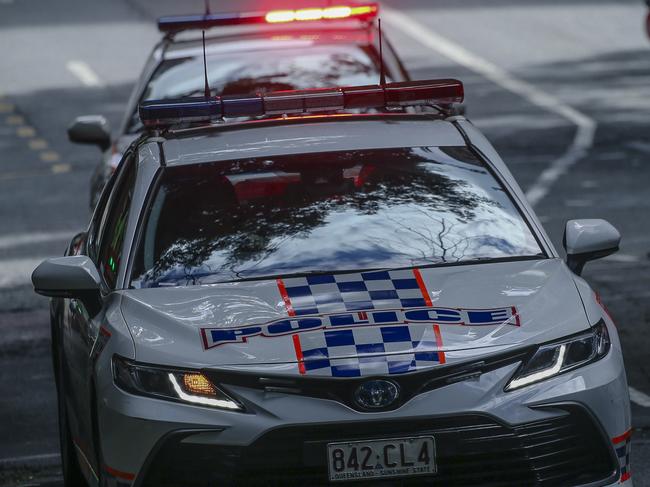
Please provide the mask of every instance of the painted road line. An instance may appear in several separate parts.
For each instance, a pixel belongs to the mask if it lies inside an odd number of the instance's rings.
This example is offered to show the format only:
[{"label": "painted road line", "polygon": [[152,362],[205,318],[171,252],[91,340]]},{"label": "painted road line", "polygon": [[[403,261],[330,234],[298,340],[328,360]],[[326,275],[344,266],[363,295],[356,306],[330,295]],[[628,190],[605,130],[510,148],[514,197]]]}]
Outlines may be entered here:
[{"label": "painted road line", "polygon": [[29,148],[33,150],[43,150],[47,148],[48,144],[46,140],[39,138],[35,138],[37,139],[33,139],[28,142]]},{"label": "painted road line", "polygon": [[71,171],[71,164],[54,164],[54,165],[46,167],[42,169],[29,171],[5,172],[0,172],[0,182],[27,178],[48,177],[55,175],[65,174]]},{"label": "painted road line", "polygon": [[66,68],[86,86],[91,87],[100,87],[104,86],[98,75],[95,73],[89,65],[82,61],[76,60],[71,60],[66,63]]},{"label": "painted road line", "polygon": [[60,241],[65,242],[71,240],[76,232],[77,231],[72,230],[68,231],[46,232],[40,232],[17,234],[0,237],[0,250],[16,249],[27,245],[34,244]]},{"label": "painted road line", "polygon": [[638,262],[642,259],[636,255],[626,254],[613,254],[603,258],[603,260],[622,263],[634,263]]},{"label": "painted road line", "polygon": [[[31,284],[31,275],[33,271],[46,257],[32,257],[28,258],[5,260],[0,260],[0,268],[2,268],[2,273],[0,273],[0,289]],[[63,253],[63,249],[61,249],[61,256]]]},{"label": "painted road line", "polygon": [[8,125],[24,125],[25,123],[25,118],[19,115],[10,115],[5,118],[5,123]]},{"label": "painted road line", "polygon": [[60,156],[55,151],[47,150],[48,151],[44,151],[39,154],[40,159],[45,162],[57,162],[60,160]]},{"label": "painted road line", "polygon": [[23,456],[13,457],[9,457],[0,459],[0,466],[4,467],[11,466],[26,466],[36,464],[44,463],[48,463],[60,460],[60,453],[46,453],[44,454],[39,454]]},{"label": "painted road line", "polygon": [[16,132],[19,137],[24,138],[31,138],[35,136],[36,132],[34,128],[29,126],[21,126],[17,128]]},{"label": "painted road line", "polygon": [[626,145],[641,152],[648,154],[650,154],[650,143],[638,141],[634,141],[636,142],[631,142]]},{"label": "painted road line", "polygon": [[71,168],[71,164],[62,163],[60,164],[55,164],[51,166],[51,172],[54,174],[61,174],[65,173],[70,172]]},{"label": "painted road line", "polygon": [[392,9],[384,8],[384,19],[425,46],[464,67],[481,75],[504,89],[520,96],[539,107],[563,118],[576,126],[577,130],[574,139],[564,154],[552,162],[538,177],[525,194],[532,205],[539,203],[550,191],[554,183],[585,155],[593,145],[597,124],[592,118],[565,104],[560,100],[529,83],[517,78],[502,68],[467,50],[463,47],[424,26],[407,15]]},{"label": "painted road line", "polygon": [[634,403],[638,405],[646,408],[650,408],[650,396],[632,387],[629,387],[630,400]]}]

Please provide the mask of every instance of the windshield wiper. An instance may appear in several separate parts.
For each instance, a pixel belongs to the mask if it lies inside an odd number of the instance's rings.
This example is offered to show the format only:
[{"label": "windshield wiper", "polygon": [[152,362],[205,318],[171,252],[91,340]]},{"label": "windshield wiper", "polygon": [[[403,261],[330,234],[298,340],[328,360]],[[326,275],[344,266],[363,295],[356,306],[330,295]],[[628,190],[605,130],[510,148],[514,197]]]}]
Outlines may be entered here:
[{"label": "windshield wiper", "polygon": [[535,260],[546,257],[544,253],[534,255],[501,257],[481,257],[451,262],[439,261],[434,263],[424,264],[415,264],[399,267],[372,268],[358,269],[330,270],[312,270],[299,272],[247,277],[211,282],[202,283],[201,280],[206,277],[218,274],[218,272],[214,272],[192,273],[175,280],[177,283],[181,281],[192,281],[196,284],[219,284],[243,282],[296,278],[323,275],[333,275],[358,273],[396,271],[416,268],[421,269],[475,264],[480,263],[488,263],[509,262],[525,260]]},{"label": "windshield wiper", "polygon": [[390,268],[383,269],[381,268],[369,268],[367,269],[356,269],[334,270],[330,270],[316,271],[314,270],[284,274],[267,275],[261,276],[247,277],[231,280],[214,282],[214,284],[226,283],[245,282],[266,280],[283,279],[305,277],[323,275],[334,275],[350,273],[357,273],[374,272],[390,270]]},{"label": "windshield wiper", "polygon": [[453,261],[441,261],[436,263],[416,265],[388,269],[391,270],[401,270],[413,268],[423,269],[430,268],[456,266],[488,263],[511,262],[529,260],[536,260],[547,257],[542,253],[532,255],[513,256],[501,257],[478,257],[469,259]]}]

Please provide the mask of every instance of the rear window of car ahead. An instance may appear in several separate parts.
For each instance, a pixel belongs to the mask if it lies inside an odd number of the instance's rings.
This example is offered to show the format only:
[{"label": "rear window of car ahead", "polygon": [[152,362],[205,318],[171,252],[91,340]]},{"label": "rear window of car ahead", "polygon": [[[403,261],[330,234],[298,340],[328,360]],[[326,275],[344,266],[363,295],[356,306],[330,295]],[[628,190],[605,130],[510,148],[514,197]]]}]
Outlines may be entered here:
[{"label": "rear window of car ahead", "polygon": [[404,268],[507,258],[528,258],[544,255],[530,229],[501,185],[466,147],[413,147],[406,148],[318,153],[169,167],[165,169],[146,216],[144,233],[138,248],[132,276],[132,287],[180,286],[314,273]]},{"label": "rear window of car ahead", "polygon": [[[285,48],[260,51],[245,51],[229,54],[214,55],[207,57],[208,77],[213,95],[243,95],[275,91],[342,86],[360,86],[378,83],[379,69],[374,51],[367,46],[335,44],[331,45],[314,45],[307,48]],[[202,96],[204,92],[203,58],[199,56],[164,60],[153,75],[141,100]],[[142,129],[137,112],[133,114],[128,132],[133,133]],[[388,80],[392,78],[389,71]]]}]

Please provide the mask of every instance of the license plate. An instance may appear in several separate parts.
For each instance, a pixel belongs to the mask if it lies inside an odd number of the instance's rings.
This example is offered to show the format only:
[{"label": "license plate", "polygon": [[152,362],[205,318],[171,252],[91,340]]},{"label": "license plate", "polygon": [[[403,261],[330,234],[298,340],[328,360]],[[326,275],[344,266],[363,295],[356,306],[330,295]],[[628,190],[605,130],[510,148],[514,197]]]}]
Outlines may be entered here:
[{"label": "license plate", "polygon": [[412,437],[391,439],[333,443],[327,444],[329,476],[330,481],[339,481],[362,480],[380,478],[425,475],[436,474],[435,453],[435,442],[433,437]]}]

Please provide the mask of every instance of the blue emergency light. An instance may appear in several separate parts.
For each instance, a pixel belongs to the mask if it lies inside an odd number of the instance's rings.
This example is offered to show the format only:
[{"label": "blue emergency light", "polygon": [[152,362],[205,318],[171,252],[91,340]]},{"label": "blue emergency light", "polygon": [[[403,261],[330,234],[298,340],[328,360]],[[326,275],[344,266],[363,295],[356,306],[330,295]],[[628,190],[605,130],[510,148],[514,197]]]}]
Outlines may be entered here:
[{"label": "blue emergency light", "polygon": [[244,12],[240,13],[234,12],[228,13],[203,14],[162,17],[158,19],[158,27],[159,31],[169,33],[177,32],[185,30],[203,30],[219,26],[228,26],[261,23],[265,21],[265,12]]},{"label": "blue emergency light", "polygon": [[183,123],[207,122],[227,118],[304,114],[352,109],[370,109],[393,108],[412,106],[442,106],[463,102],[464,90],[462,82],[454,79],[441,79],[390,83],[384,86],[376,85],[321,89],[282,91],[254,95],[201,98],[167,99],[143,102],[139,107],[140,118],[145,127],[160,128]]},{"label": "blue emergency light", "polygon": [[378,15],[379,7],[374,3],[358,4],[303,8],[292,10],[282,10],[250,12],[212,13],[162,17],[158,19],[158,27],[159,31],[171,34],[186,30],[204,30],[214,27],[253,24],[278,24],[298,22],[345,20],[371,21]]}]

